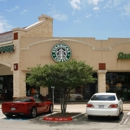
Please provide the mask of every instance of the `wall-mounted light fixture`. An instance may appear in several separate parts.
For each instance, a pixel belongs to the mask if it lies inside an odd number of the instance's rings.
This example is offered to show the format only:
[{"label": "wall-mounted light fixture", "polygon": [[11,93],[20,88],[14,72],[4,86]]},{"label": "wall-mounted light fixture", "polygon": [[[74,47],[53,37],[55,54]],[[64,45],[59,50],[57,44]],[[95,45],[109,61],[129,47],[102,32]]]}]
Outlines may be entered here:
[{"label": "wall-mounted light fixture", "polygon": [[18,63],[14,63],[14,70],[18,70]]}]

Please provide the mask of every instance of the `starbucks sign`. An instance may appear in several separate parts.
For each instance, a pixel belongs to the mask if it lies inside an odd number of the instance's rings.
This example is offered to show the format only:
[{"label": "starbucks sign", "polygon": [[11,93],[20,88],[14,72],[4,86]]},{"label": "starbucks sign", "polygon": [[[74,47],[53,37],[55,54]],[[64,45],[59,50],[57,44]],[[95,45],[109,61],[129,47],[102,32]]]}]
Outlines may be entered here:
[{"label": "starbucks sign", "polygon": [[71,57],[71,51],[70,47],[65,44],[59,43],[60,44],[56,44],[52,49],[51,54],[54,61],[59,62],[63,62],[68,61]]}]

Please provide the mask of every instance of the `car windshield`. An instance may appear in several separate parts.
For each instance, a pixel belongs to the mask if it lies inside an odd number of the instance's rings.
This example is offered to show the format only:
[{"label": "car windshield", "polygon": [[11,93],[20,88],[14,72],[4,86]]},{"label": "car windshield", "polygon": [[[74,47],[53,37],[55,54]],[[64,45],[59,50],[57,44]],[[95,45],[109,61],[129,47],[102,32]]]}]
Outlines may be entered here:
[{"label": "car windshield", "polygon": [[14,102],[33,102],[33,100],[29,99],[31,98],[25,97],[23,98],[18,98],[13,101]]},{"label": "car windshield", "polygon": [[95,95],[90,99],[93,100],[97,100],[108,101],[112,101],[116,100],[115,95]]}]

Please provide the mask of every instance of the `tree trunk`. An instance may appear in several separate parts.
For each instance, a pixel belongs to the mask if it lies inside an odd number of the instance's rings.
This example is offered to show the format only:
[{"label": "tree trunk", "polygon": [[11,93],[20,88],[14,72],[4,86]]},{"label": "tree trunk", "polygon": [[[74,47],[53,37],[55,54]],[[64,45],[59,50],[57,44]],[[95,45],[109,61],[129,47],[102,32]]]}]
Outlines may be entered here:
[{"label": "tree trunk", "polygon": [[61,94],[60,102],[61,104],[61,113],[64,114],[66,113],[67,104],[68,94],[67,92],[66,94],[64,90]]}]

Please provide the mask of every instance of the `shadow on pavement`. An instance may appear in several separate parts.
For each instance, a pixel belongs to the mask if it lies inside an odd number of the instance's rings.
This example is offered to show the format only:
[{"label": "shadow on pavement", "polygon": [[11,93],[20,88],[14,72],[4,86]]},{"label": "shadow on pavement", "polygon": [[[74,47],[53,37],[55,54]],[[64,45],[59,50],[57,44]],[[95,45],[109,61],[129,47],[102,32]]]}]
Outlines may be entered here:
[{"label": "shadow on pavement", "polygon": [[99,123],[103,122],[104,124],[104,122],[115,123],[120,123],[124,115],[124,113],[122,113],[121,115],[120,113],[120,118],[118,120],[117,117],[110,117],[96,116],[91,118],[93,119],[88,119],[87,117],[87,121],[92,122],[101,122]]}]

